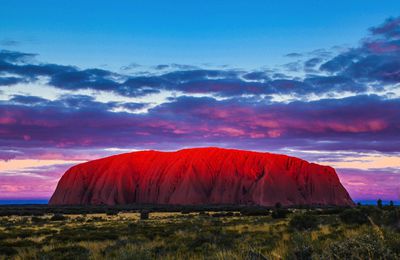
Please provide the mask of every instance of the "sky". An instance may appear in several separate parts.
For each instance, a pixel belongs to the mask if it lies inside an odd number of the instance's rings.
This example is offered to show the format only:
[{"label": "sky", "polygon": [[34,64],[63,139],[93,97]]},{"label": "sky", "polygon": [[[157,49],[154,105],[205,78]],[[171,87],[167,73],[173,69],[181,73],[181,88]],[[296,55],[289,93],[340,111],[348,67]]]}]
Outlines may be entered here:
[{"label": "sky", "polygon": [[335,168],[343,184],[354,200],[400,200],[400,26],[399,1],[320,1],[200,1],[121,1],[112,4],[108,1],[0,1],[0,155],[0,199],[26,199],[49,198],[62,174],[74,164],[101,157],[124,152],[153,149],[168,151],[191,147],[216,146],[287,154]]}]

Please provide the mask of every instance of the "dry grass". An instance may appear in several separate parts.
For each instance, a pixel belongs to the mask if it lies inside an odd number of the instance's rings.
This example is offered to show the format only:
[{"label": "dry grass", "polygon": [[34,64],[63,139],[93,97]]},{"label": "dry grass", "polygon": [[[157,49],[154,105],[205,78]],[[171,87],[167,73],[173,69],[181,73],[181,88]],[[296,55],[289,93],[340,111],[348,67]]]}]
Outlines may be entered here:
[{"label": "dry grass", "polygon": [[[67,252],[70,259],[234,259],[261,259],[265,257],[269,259],[306,258],[310,253],[315,258],[341,259],[349,254],[353,258],[372,259],[379,254],[385,259],[399,257],[396,247],[400,247],[400,231],[390,226],[377,224],[349,225],[341,223],[338,215],[318,215],[319,225],[310,230],[296,230],[290,227],[291,214],[285,219],[274,219],[270,216],[234,216],[212,215],[216,212],[207,212],[209,215],[195,213],[185,214],[178,212],[168,212],[150,213],[150,220],[141,220],[138,212],[123,212],[118,214],[110,215],[104,214],[68,215],[65,221],[51,221],[52,214],[39,217],[39,222],[32,222],[30,217],[21,217],[13,216],[0,218],[0,231],[6,235],[0,238],[0,259],[57,259]],[[5,246],[15,250],[15,252],[1,253]],[[295,214],[302,214],[301,209]],[[390,238],[384,235],[391,234]],[[361,251],[365,246],[365,252]]]}]

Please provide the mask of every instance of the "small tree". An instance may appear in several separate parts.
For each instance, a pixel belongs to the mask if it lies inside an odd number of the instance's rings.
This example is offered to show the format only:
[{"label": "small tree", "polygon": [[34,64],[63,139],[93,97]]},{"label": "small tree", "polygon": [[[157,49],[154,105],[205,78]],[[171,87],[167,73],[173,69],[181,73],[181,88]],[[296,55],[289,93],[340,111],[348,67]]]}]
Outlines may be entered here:
[{"label": "small tree", "polygon": [[379,199],[378,198],[377,203],[378,208],[382,208],[382,201],[383,200]]},{"label": "small tree", "polygon": [[145,220],[149,219],[149,211],[145,210],[142,210],[140,213],[140,218],[141,220]]}]

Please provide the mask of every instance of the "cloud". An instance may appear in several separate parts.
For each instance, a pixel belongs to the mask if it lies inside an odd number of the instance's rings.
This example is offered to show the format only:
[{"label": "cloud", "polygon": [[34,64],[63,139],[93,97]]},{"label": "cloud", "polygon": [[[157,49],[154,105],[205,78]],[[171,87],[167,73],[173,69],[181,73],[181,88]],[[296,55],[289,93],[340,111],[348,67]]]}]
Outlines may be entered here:
[{"label": "cloud", "polygon": [[47,101],[37,97],[23,97],[16,96],[9,102],[0,102],[0,150],[5,151],[11,147],[20,154],[2,152],[3,159],[15,156],[35,156],[29,152],[38,146],[49,150],[88,149],[101,149],[109,147],[128,147],[142,149],[174,149],[184,146],[202,146],[208,143],[216,145],[250,149],[263,147],[267,150],[280,149],[288,147],[306,150],[342,150],[365,151],[400,152],[398,136],[400,129],[400,99],[386,99],[376,96],[359,96],[340,99],[326,99],[310,102],[272,103],[267,99],[229,99],[219,100],[209,97],[200,97],[182,96],[170,99],[170,101],[149,109],[147,113],[135,114],[123,112],[115,112],[115,108],[140,109],[147,105],[140,103],[97,102],[91,96],[77,95],[65,95],[54,101]]},{"label": "cloud", "polygon": [[303,54],[299,53],[289,53],[285,55],[285,57],[294,58],[299,58],[303,56]]},{"label": "cloud", "polygon": [[8,171],[7,174],[0,174],[0,199],[26,198],[49,198],[54,190],[60,177],[68,168],[72,166],[69,162],[64,164],[58,164],[35,167],[29,167],[13,171]]},{"label": "cloud", "polygon": [[17,46],[21,43],[19,42],[14,40],[8,39],[3,39],[1,40],[0,41],[0,46],[11,47]]},{"label": "cloud", "polygon": [[[370,30],[370,35],[357,47],[345,50],[333,57],[331,52],[321,49],[308,54],[304,66],[305,70],[312,73],[296,78],[275,71],[265,70],[204,69],[174,64],[161,65],[157,68],[161,72],[136,75],[125,75],[98,68],[84,69],[56,64],[38,63],[35,54],[7,51],[0,52],[0,85],[11,85],[23,82],[32,82],[46,76],[48,85],[73,92],[83,89],[109,91],[123,96],[136,97],[167,91],[182,93],[151,109],[146,113],[127,113],[149,107],[147,102],[97,102],[93,96],[70,94],[61,96],[56,100],[51,101],[37,96],[15,95],[0,103],[0,146],[2,158],[10,158],[34,151],[34,147],[46,147],[50,149],[85,149],[115,147],[149,147],[163,149],[209,144],[252,148],[267,147],[273,149],[289,148],[308,150],[341,150],[399,152],[400,143],[397,139],[400,126],[400,100],[394,96],[390,100],[384,96],[368,95],[375,90],[382,90],[385,86],[399,83],[399,27],[398,18],[391,18],[381,25]],[[348,97],[302,101],[301,97],[313,95],[330,97],[333,93],[353,93]],[[273,95],[290,95],[292,102],[271,102]],[[194,94],[200,94],[208,97],[199,97]]]},{"label": "cloud", "polygon": [[371,34],[363,40],[361,46],[350,49],[340,54],[321,65],[320,69],[335,75],[351,78],[361,83],[378,82],[381,84],[392,84],[400,82],[400,22],[400,18],[390,18],[381,25],[370,29]]},{"label": "cloud", "polygon": [[[46,77],[48,85],[60,89],[74,91],[87,90],[106,91],[128,97],[141,97],[166,91],[182,92],[186,94],[205,94],[229,98],[247,95],[287,95],[299,100],[306,99],[311,95],[323,95],[327,96],[337,93],[367,94],[372,92],[376,93],[400,83],[400,55],[399,18],[392,18],[387,20],[381,25],[370,29],[370,33],[361,41],[360,45],[349,49],[341,50],[336,55],[331,51],[320,49],[304,54],[293,53],[286,55],[300,59],[282,66],[289,71],[253,70],[238,70],[226,68],[212,69],[200,68],[196,66],[176,64],[161,64],[144,73],[127,75],[98,68],[85,69],[57,64],[40,63],[36,61],[37,55],[33,54],[9,51],[0,51],[0,86],[13,85],[26,82],[33,82]],[[292,72],[305,75],[294,77]]]},{"label": "cloud", "polygon": [[364,199],[364,200],[368,199],[373,200],[381,199],[386,200],[400,200],[400,173],[390,169],[363,170],[347,168],[337,169],[338,174],[340,179],[342,183],[349,192],[352,198],[356,200]]},{"label": "cloud", "polygon": [[7,86],[14,85],[16,84],[25,82],[26,81],[22,78],[16,77],[0,77],[0,86]]}]

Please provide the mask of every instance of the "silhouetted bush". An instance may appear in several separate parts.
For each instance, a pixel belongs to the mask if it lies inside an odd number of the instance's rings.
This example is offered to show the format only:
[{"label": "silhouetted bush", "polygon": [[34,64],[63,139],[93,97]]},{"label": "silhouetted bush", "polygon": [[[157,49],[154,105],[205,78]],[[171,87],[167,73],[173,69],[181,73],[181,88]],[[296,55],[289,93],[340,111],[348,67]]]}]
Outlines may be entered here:
[{"label": "silhouetted bush", "polygon": [[289,211],[285,209],[280,208],[276,208],[278,209],[273,210],[272,215],[271,213],[272,218],[277,219],[286,218],[289,213]]},{"label": "silhouetted bush", "polygon": [[181,212],[181,214],[190,214],[192,211],[193,210],[187,209],[183,209]]},{"label": "silhouetted bush", "polygon": [[34,223],[38,224],[40,223],[44,223],[48,220],[47,219],[36,216],[32,216],[34,217],[31,217],[31,222]]},{"label": "silhouetted bush", "polygon": [[400,226],[400,211],[394,208],[392,210],[386,211],[383,213],[382,222],[384,225],[399,226]]},{"label": "silhouetted bush", "polygon": [[348,209],[342,212],[339,216],[342,222],[348,224],[365,224],[369,222],[367,215],[362,211],[358,209],[354,208],[355,209]]},{"label": "silhouetted bush", "polygon": [[68,218],[61,214],[55,214],[49,219],[52,221],[63,221],[67,219]]},{"label": "silhouetted bush", "polygon": [[210,216],[215,217],[232,217],[234,215],[233,212],[217,212],[215,213],[214,213]]},{"label": "silhouetted bush", "polygon": [[379,199],[378,198],[377,203],[378,208],[382,208],[383,206],[382,201],[383,200]]},{"label": "silhouetted bush", "polygon": [[149,219],[149,211],[145,210],[142,210],[140,213],[140,218],[141,220],[145,220]]},{"label": "silhouetted bush", "polygon": [[264,216],[269,215],[269,210],[262,208],[244,208],[239,212],[244,216]]},{"label": "silhouetted bush", "polygon": [[298,215],[294,215],[289,222],[289,228],[299,230],[309,230],[316,229],[318,226],[318,219],[315,215],[307,214],[296,214]]},{"label": "silhouetted bush", "polygon": [[119,212],[118,210],[109,209],[106,211],[106,215],[111,216],[117,215]]}]

